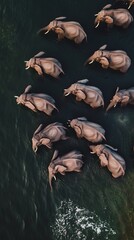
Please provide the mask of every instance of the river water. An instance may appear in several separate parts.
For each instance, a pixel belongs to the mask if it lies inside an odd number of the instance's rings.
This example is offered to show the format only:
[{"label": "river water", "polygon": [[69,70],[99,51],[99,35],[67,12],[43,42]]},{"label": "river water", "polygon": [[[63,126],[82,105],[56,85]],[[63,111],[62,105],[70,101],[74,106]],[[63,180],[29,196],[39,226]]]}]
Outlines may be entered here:
[{"label": "river water", "polygon": [[[104,109],[92,109],[83,103],[76,102],[73,96],[63,98],[63,89],[80,79],[89,78],[89,84],[99,87],[103,93],[106,107],[117,87],[128,88],[134,86],[134,24],[125,30],[114,27],[108,32],[104,24],[97,29],[93,28],[94,14],[107,4],[106,0],[99,1],[95,0],[40,0],[36,1],[30,0],[0,0],[0,7],[0,81],[1,85],[0,90],[0,151],[1,155],[0,160],[0,240],[75,240],[134,240],[134,234],[134,155],[133,151],[134,139],[134,121],[133,106],[128,106],[124,108],[118,107],[106,113]],[[85,116],[89,120],[100,124],[105,128],[107,143],[118,149],[119,153],[125,158],[127,167],[125,177],[118,179],[113,179],[107,169],[102,169],[99,164],[98,158],[90,154],[87,144],[84,140],[78,140],[72,130],[68,129],[69,140],[54,144],[52,151],[42,147],[37,154],[32,153],[31,140],[33,133],[40,123],[47,124],[58,120],[67,126],[67,120],[80,116]],[[79,149],[84,155],[84,166],[81,173],[72,173],[65,176],[58,175],[57,181],[53,183],[53,192],[50,191],[47,168],[51,159],[54,149],[58,149],[61,154],[74,149]],[[88,42],[78,46],[66,39],[58,43],[55,33],[50,33],[46,36],[36,34],[39,29],[47,24],[57,16],[66,16],[68,20],[74,20],[80,22],[88,36]],[[104,44],[108,44],[108,49],[114,50],[119,49],[125,50],[132,59],[132,66],[126,74],[114,71],[102,69],[97,63],[87,67],[83,65],[86,59],[97,49]],[[22,93],[28,84],[32,84],[32,92],[43,92],[50,95],[56,100],[56,104],[59,109],[59,113],[54,112],[51,118],[41,113],[36,113],[16,104],[14,96]],[[40,51],[45,51],[47,57],[56,57],[62,64],[65,74],[58,81],[47,76],[43,80],[32,70],[25,71],[24,60],[27,60]],[[119,2],[115,7],[120,6],[127,7]],[[130,11],[134,16],[134,7]],[[108,1],[114,4],[115,1]]]}]

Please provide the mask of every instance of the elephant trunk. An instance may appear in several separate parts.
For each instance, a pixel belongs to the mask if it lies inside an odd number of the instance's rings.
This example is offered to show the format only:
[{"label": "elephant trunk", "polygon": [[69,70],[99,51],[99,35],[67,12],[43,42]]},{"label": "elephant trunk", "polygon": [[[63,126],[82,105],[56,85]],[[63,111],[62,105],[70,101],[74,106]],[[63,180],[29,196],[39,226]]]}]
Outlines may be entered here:
[{"label": "elephant trunk", "polygon": [[106,109],[106,111],[110,110],[112,107],[116,107],[117,103],[113,101],[112,100]]},{"label": "elephant trunk", "polygon": [[100,26],[100,21],[97,21],[96,24],[95,28],[98,28],[99,24]]},{"label": "elephant trunk", "polygon": [[90,152],[91,154],[95,154],[95,146],[94,145],[90,145],[89,148],[91,151]]},{"label": "elephant trunk", "polygon": [[71,91],[67,90],[69,89],[64,89],[64,96],[67,96],[71,94]]},{"label": "elephant trunk", "polygon": [[88,64],[92,64],[95,60],[95,58],[94,60],[92,56],[88,58],[84,65]]},{"label": "elephant trunk", "polygon": [[40,29],[37,33],[38,34],[42,33],[40,32],[45,32],[45,34],[50,33],[48,32],[52,29],[47,26],[45,27]]},{"label": "elephant trunk", "polygon": [[50,167],[48,167],[49,175],[49,184],[52,192],[52,179],[54,178],[56,181],[56,178],[54,174],[53,173],[53,169]]}]

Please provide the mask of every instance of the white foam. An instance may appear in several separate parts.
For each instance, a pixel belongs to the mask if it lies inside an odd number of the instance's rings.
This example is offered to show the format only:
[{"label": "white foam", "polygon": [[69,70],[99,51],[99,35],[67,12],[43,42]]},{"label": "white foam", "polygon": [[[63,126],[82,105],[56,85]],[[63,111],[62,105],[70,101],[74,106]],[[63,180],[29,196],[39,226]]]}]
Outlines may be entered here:
[{"label": "white foam", "polygon": [[90,212],[90,211],[84,208],[80,208],[70,200],[68,201],[61,201],[60,205],[56,210],[56,216],[54,225],[51,226],[52,232],[55,240],[66,240],[64,239],[73,240],[75,239],[80,240],[89,240],[89,234],[90,236],[90,240],[97,240],[103,233],[103,237],[105,234],[105,239],[109,239],[110,236],[115,235],[116,235],[116,231],[110,226],[110,224],[103,220],[94,212]]}]

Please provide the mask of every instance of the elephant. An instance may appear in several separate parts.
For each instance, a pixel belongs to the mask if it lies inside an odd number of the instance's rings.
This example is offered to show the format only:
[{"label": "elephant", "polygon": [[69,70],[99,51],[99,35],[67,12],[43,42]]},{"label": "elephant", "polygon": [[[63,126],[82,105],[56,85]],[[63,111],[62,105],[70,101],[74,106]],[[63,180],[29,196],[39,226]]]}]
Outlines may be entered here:
[{"label": "elephant", "polygon": [[70,127],[72,127],[75,131],[78,138],[84,138],[89,141],[95,143],[101,142],[102,140],[106,140],[104,134],[105,136],[105,130],[98,124],[90,122],[89,123],[85,117],[80,117],[72,120],[68,120],[68,121],[70,125]]},{"label": "elephant", "polygon": [[32,139],[32,148],[34,152],[37,152],[39,146],[44,145],[50,149],[52,148],[52,143],[61,140],[65,140],[69,138],[67,137],[66,136],[66,131],[65,133],[66,128],[61,124],[63,123],[55,122],[50,124],[44,128],[43,129],[43,124],[40,124],[39,126],[34,133]]},{"label": "elephant", "polygon": [[26,65],[26,70],[30,68],[32,68],[36,70],[39,75],[43,76],[45,72],[48,76],[49,75],[57,79],[58,79],[58,78],[61,73],[64,74],[64,72],[60,63],[57,59],[53,58],[40,58],[41,56],[45,54],[45,52],[40,51],[42,52],[40,52],[33,57],[28,61],[24,61]]},{"label": "elephant", "polygon": [[104,49],[108,46],[107,45],[103,45],[103,46],[98,49],[100,50],[95,51],[93,55],[88,58],[88,59],[85,64],[87,64],[86,63],[91,64],[96,61],[97,62],[99,62],[101,64],[102,68],[107,69],[108,67],[114,70],[118,70],[123,73],[127,72],[131,64],[131,60],[125,51],[119,50],[109,51]]},{"label": "elephant", "polygon": [[106,23],[108,27],[112,27],[114,25],[124,28],[126,28],[131,24],[129,23],[133,22],[133,18],[132,16],[127,9],[121,9],[123,8],[117,9],[110,9],[109,11],[109,8],[113,5],[109,4],[104,7],[103,8],[99,13],[95,14],[96,18],[95,19],[95,28],[96,28],[101,24],[99,23],[104,22]]},{"label": "elephant", "polygon": [[107,166],[108,170],[111,172],[113,177],[116,178],[117,178],[123,175],[124,177],[126,167],[125,160],[118,154],[114,151],[117,151],[117,149],[115,149],[108,145],[104,144],[99,144],[101,145],[93,145],[89,146],[90,149],[92,154],[97,154],[97,155],[99,158],[101,166],[103,167]]},{"label": "elephant", "polygon": [[56,180],[55,174],[59,173],[63,175],[65,175],[66,172],[81,172],[81,169],[83,165],[82,157],[83,157],[81,153],[79,151],[75,151],[75,150],[68,153],[62,156],[59,156],[59,152],[56,150],[55,150],[51,161],[48,167],[49,178],[49,182],[51,190],[52,190],[52,179],[54,178]]},{"label": "elephant", "polygon": [[80,44],[85,38],[87,41],[87,36],[84,30],[81,25],[77,22],[71,21],[67,21],[63,22],[62,20],[66,19],[66,17],[59,17],[57,18],[56,18],[47,25],[47,26],[40,29],[38,33],[43,32],[41,31],[45,32],[45,34],[49,33],[51,30],[55,32],[58,36],[58,40],[62,40],[64,37],[68,39],[73,40],[76,44]]},{"label": "elephant", "polygon": [[80,80],[70,86],[69,88],[65,89],[64,90],[64,95],[67,96],[70,94],[72,94],[76,96],[76,100],[78,101],[82,101],[82,100],[87,104],[91,106],[93,108],[97,108],[103,106],[104,108],[104,101],[102,92],[97,87],[91,86],[87,86],[82,83],[85,83],[89,81],[86,79],[83,80]]},{"label": "elephant", "polygon": [[56,109],[58,112],[58,110],[55,105],[55,100],[50,96],[46,94],[42,93],[29,93],[32,87],[31,85],[28,85],[25,90],[24,93],[19,96],[14,96],[16,99],[17,104],[21,104],[27,107],[33,111],[35,112],[40,111],[44,112],[45,113],[50,116],[53,110]]},{"label": "elephant", "polygon": [[134,87],[131,87],[133,88],[119,90],[119,88],[117,88],[117,89],[114,96],[113,97],[111,101],[110,99],[110,104],[108,106],[106,110],[107,111],[113,107],[116,107],[117,104],[120,103],[122,107],[128,105],[126,104],[130,104],[134,105]]}]

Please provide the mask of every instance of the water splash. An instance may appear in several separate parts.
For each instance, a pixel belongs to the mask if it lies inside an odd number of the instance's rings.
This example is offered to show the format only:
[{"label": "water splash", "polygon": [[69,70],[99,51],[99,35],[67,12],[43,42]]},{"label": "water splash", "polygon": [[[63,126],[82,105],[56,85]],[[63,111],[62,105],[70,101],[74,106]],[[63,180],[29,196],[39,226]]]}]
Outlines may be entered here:
[{"label": "water splash", "polygon": [[102,221],[100,217],[94,212],[90,212],[90,211],[84,208],[80,208],[70,200],[66,201],[61,201],[60,206],[57,208],[56,213],[55,223],[51,226],[52,232],[55,240],[75,240],[73,239],[82,240],[88,240],[90,236],[90,240],[100,240],[101,238],[106,240],[113,239],[115,238],[112,238],[116,235],[116,231],[111,227],[107,221]]}]

